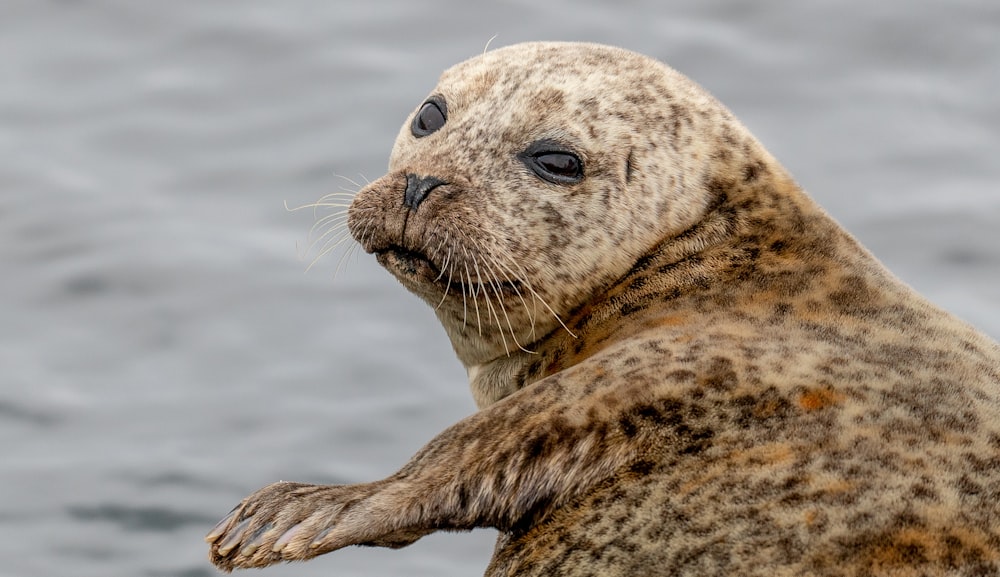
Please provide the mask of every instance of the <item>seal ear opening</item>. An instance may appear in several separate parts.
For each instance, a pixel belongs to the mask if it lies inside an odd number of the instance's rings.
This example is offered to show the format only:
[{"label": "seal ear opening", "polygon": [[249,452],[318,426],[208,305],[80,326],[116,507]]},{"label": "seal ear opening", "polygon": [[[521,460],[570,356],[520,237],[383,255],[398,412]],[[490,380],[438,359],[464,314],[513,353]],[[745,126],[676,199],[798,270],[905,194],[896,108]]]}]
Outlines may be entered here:
[{"label": "seal ear opening", "polygon": [[633,161],[633,155],[634,149],[630,149],[628,156],[626,160],[625,171],[626,183],[630,183],[632,179],[634,170]]},{"label": "seal ear opening", "polygon": [[447,121],[447,108],[445,100],[443,97],[436,95],[430,97],[421,107],[415,116],[411,125],[411,132],[417,139],[426,136],[435,132],[445,125]]}]

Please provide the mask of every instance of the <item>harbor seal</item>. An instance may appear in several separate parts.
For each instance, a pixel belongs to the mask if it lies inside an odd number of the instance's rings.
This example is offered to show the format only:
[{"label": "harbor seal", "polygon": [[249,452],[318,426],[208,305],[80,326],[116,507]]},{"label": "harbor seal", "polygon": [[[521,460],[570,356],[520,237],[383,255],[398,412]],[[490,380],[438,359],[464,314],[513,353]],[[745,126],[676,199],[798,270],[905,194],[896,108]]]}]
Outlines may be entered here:
[{"label": "harbor seal", "polygon": [[349,210],[349,232],[403,285],[433,306],[467,372],[479,411],[445,430],[393,475],[375,482],[336,487],[279,481],[247,497],[208,534],[211,561],[224,570],[306,559],[350,545],[404,546],[433,531],[494,527],[500,534],[487,576],[692,575],[1000,575],[1000,345],[927,301],[897,279],[819,207],[727,109],[683,75],[652,59],[623,50],[591,44],[527,43],[491,51],[451,68],[401,128],[386,175],[359,190]]}]

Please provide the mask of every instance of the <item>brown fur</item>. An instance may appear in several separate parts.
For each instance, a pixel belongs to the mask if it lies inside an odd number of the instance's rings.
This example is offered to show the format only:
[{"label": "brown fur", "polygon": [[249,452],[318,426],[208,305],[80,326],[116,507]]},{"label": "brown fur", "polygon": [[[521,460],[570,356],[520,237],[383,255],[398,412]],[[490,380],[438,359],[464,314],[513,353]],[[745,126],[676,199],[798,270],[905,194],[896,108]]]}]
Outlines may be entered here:
[{"label": "brown fur", "polygon": [[[246,498],[209,536],[212,561],[224,570],[308,558],[353,544],[403,546],[432,531],[496,527],[501,533],[487,575],[832,575],[857,576],[980,575],[1000,573],[1000,345],[930,304],[896,279],[799,189],[783,169],[721,105],[677,73],[645,57],[593,44],[526,44],[491,52],[446,71],[436,92],[447,100],[448,120],[440,130],[417,140],[404,125],[387,175],[359,192],[351,210],[351,230],[367,250],[435,309],[468,371],[480,411],[444,431],[390,478],[368,484],[330,487],[278,482]],[[517,162],[515,155],[538,139],[556,139],[584,160],[584,179],[574,184],[545,183]],[[445,181],[415,211],[402,205],[407,174],[432,175]]]}]

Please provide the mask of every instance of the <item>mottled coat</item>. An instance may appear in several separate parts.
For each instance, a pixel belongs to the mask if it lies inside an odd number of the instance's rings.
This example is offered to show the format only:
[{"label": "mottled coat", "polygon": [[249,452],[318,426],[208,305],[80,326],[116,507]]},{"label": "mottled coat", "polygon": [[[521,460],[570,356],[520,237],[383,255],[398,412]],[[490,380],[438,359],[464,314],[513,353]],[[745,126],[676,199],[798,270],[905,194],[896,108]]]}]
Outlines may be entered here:
[{"label": "mottled coat", "polygon": [[310,557],[353,544],[402,546],[432,531],[495,527],[502,532],[486,575],[784,575],[1000,575],[1000,347],[972,327],[930,304],[897,279],[827,215],[724,107],[680,74],[648,58],[614,48],[583,44],[532,43],[491,51],[446,71],[430,99],[415,111],[398,138],[387,175],[359,191],[350,212],[350,232],[402,283],[433,306],[466,369],[480,411],[441,433],[396,474],[374,483],[331,487],[278,482],[248,497],[209,536],[213,563],[226,570]]}]

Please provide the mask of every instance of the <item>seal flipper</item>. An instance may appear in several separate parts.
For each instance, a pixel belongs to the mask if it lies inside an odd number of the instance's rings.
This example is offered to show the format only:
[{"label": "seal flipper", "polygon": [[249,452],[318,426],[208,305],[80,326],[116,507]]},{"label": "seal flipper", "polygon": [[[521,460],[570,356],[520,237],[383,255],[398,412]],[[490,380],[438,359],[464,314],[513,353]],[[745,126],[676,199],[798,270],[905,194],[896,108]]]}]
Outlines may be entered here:
[{"label": "seal flipper", "polygon": [[267,566],[281,561],[304,560],[351,545],[402,547],[436,530],[470,530],[481,526],[506,530],[534,519],[608,478],[635,458],[635,443],[607,443],[609,435],[622,435],[609,422],[594,422],[593,415],[573,420],[560,405],[580,407],[600,402],[601,387],[566,386],[573,375],[562,373],[539,382],[467,418],[444,431],[420,451],[396,474],[375,483],[335,486],[280,482],[265,487],[243,500],[238,508],[209,533],[211,561],[222,570]]}]

